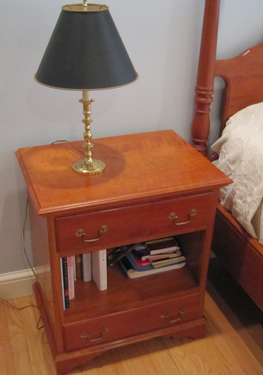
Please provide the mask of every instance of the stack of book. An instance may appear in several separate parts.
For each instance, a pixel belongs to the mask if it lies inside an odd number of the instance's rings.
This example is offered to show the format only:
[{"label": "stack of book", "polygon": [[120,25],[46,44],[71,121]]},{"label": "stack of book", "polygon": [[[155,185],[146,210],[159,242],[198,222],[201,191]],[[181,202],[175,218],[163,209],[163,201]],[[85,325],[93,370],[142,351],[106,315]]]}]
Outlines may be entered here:
[{"label": "stack of book", "polygon": [[186,264],[186,258],[182,253],[177,243],[173,237],[166,238],[150,241],[144,243],[136,244],[132,250],[124,255],[119,261],[120,266],[129,278],[136,278],[181,268]]}]

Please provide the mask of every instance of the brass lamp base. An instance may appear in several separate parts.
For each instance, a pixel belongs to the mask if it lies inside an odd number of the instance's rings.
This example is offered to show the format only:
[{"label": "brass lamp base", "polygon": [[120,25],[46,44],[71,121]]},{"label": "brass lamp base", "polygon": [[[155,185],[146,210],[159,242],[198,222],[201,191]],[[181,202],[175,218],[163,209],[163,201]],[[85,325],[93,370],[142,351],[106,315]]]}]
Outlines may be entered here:
[{"label": "brass lamp base", "polygon": [[74,163],[72,167],[76,172],[92,175],[96,175],[101,173],[105,167],[105,163],[101,161],[96,159],[92,159],[92,162],[87,162],[86,158],[82,160],[80,160]]},{"label": "brass lamp base", "polygon": [[85,149],[85,154],[86,158],[78,161],[74,163],[72,167],[76,172],[85,174],[90,175],[96,175],[101,174],[105,167],[105,163],[101,161],[96,159],[92,159],[92,154],[91,149],[94,145],[91,143],[92,135],[90,131],[90,124],[92,121],[89,117],[91,113],[91,104],[93,100],[89,100],[89,94],[87,90],[82,90],[82,100],[79,101],[83,104],[83,113],[85,117],[82,121],[85,126],[85,130],[83,135],[85,142],[83,146]]}]

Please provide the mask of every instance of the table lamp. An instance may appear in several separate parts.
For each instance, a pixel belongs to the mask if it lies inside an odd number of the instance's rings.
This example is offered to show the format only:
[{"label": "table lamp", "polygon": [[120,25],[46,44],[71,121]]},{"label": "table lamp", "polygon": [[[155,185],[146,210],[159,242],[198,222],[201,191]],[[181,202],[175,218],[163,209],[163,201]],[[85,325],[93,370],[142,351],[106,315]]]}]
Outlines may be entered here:
[{"label": "table lamp", "polygon": [[82,90],[82,96],[83,112],[85,117],[82,121],[85,126],[84,137],[85,159],[77,161],[73,166],[74,171],[91,175],[100,174],[105,167],[105,162],[93,159],[91,149],[93,145],[91,141],[92,137],[90,127],[91,104],[93,100],[89,98],[89,91],[120,87],[129,84],[137,79],[137,74],[130,59],[106,5],[88,4],[85,0],[82,4],[66,5],[62,7],[61,13],[35,76],[37,82],[52,88],[71,90]]}]

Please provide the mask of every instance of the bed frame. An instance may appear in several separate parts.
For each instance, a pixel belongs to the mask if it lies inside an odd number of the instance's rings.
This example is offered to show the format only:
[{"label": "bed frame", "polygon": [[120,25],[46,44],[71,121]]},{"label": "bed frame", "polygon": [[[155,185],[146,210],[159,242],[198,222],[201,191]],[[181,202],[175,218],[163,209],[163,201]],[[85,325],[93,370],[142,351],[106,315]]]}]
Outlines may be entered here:
[{"label": "bed frame", "polygon": [[[216,50],[220,0],[206,0],[201,44],[197,79],[195,93],[195,111],[192,126],[192,144],[199,152],[213,160],[218,156],[214,154],[207,156],[207,144],[210,128],[210,106],[213,100],[214,82],[214,77],[223,77],[225,84],[224,107],[222,113],[222,121],[219,136],[223,130],[226,122],[233,114],[249,105],[263,101],[263,43],[249,49],[239,56],[225,60],[216,60]],[[263,312],[263,247],[256,239],[252,238],[222,206],[218,203],[212,246],[212,250],[228,270]]]}]

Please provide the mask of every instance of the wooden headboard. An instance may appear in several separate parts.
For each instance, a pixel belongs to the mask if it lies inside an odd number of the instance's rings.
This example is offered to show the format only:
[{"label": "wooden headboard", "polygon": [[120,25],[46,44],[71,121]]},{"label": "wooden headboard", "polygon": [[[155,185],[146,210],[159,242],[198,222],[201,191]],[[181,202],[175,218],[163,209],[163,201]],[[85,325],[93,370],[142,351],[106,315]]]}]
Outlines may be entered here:
[{"label": "wooden headboard", "polygon": [[224,110],[222,114],[222,118],[220,135],[228,118],[240,110],[252,104],[258,103],[263,101],[263,43],[249,49],[237,57],[225,60],[216,60],[216,53],[220,0],[206,0],[201,44],[198,71],[195,92],[195,111],[192,126],[192,143],[195,148],[204,155],[207,156],[207,142],[210,130],[210,106],[213,100],[212,97],[214,90],[214,77],[222,77],[225,82],[225,87]]}]

